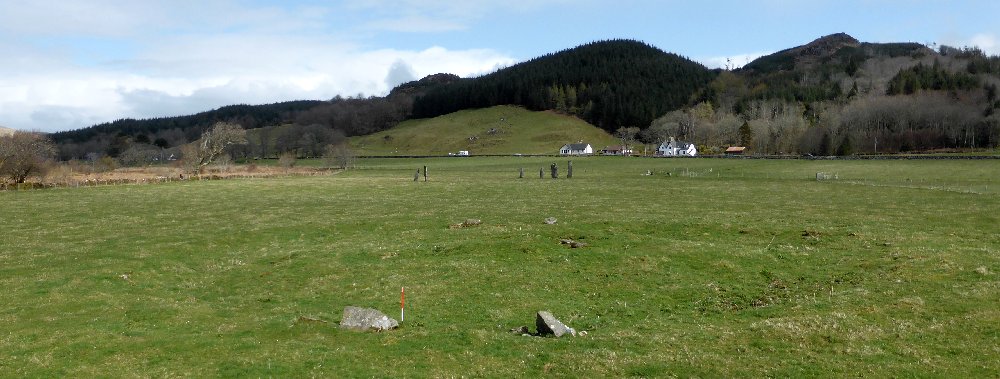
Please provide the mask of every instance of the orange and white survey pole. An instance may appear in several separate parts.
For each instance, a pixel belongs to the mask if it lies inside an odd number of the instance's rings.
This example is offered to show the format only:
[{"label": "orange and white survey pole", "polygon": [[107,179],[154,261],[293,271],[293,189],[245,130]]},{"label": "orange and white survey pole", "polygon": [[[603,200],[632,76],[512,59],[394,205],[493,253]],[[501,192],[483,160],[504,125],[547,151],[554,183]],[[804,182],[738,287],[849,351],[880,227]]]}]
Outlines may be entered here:
[{"label": "orange and white survey pole", "polygon": [[400,302],[401,308],[401,322],[404,321],[405,317],[404,307],[405,303],[405,287],[401,287],[401,304]]}]

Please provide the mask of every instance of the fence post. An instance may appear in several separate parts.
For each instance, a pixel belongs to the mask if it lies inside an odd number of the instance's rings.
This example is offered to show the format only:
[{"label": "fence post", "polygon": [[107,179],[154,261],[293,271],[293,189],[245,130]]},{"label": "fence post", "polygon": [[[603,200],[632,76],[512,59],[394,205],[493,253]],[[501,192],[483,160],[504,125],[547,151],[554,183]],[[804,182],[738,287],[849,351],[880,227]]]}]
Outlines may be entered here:
[{"label": "fence post", "polygon": [[522,167],[520,168],[519,169],[519,179],[523,179],[524,177],[524,168]]},{"label": "fence post", "polygon": [[423,175],[424,181],[425,183],[428,179],[427,166],[423,166]]}]

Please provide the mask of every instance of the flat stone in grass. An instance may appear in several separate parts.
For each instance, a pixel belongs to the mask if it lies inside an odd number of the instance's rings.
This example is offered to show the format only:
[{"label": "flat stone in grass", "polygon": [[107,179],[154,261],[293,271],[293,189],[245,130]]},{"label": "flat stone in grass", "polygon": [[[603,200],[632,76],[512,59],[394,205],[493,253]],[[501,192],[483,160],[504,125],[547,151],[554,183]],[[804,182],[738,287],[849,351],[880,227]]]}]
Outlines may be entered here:
[{"label": "flat stone in grass", "polygon": [[567,326],[557,319],[548,311],[538,311],[536,318],[536,327],[538,335],[554,335],[556,338],[568,334],[575,336],[576,334],[575,330]]},{"label": "flat stone in grass", "polygon": [[398,322],[375,309],[347,306],[344,310],[343,317],[339,327],[346,329],[383,331],[398,328]]},{"label": "flat stone in grass", "polygon": [[562,244],[566,244],[570,246],[572,248],[580,248],[585,247],[588,245],[586,243],[577,241],[570,239],[561,239],[560,242]]},{"label": "flat stone in grass", "polygon": [[458,229],[478,226],[482,224],[482,221],[479,219],[466,219],[466,220],[462,222],[457,224],[453,224],[448,227],[451,229]]}]

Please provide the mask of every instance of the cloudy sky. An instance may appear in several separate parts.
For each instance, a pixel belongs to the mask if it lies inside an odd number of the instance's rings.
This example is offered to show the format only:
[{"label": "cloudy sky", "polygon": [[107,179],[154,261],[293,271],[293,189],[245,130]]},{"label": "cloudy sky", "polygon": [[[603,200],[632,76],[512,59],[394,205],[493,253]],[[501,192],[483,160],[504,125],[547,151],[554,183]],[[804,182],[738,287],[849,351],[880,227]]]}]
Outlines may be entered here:
[{"label": "cloudy sky", "polygon": [[27,130],[53,131],[75,129],[120,118],[144,118],[190,114],[236,103],[257,104],[299,99],[328,99],[336,96],[383,95],[396,84],[442,71],[469,77],[538,56],[597,40],[620,38],[638,39],[718,68],[729,57],[738,66],[757,56],[809,42],[823,35],[844,31],[863,41],[939,43],[961,46],[976,45],[993,54],[1000,54],[1000,1],[834,0],[689,1],[685,0],[427,0],[0,0],[0,125]]}]

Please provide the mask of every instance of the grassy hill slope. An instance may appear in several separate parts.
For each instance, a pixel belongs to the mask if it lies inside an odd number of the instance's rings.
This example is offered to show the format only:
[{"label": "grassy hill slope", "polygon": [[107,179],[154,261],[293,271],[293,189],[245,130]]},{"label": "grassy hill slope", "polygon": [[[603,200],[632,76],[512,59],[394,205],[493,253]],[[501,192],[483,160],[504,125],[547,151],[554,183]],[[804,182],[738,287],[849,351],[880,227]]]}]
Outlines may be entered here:
[{"label": "grassy hill slope", "polygon": [[563,144],[582,141],[591,144],[596,150],[617,143],[617,139],[600,129],[577,118],[549,112],[535,112],[512,106],[497,106],[489,108],[461,111],[429,119],[409,120],[389,130],[369,135],[352,138],[350,142],[358,155],[444,155],[468,149],[473,155],[492,154],[555,154]]},{"label": "grassy hill slope", "polygon": [[4,136],[7,135],[12,134],[16,131],[13,129],[8,128],[1,126],[0,127],[0,136]]}]

